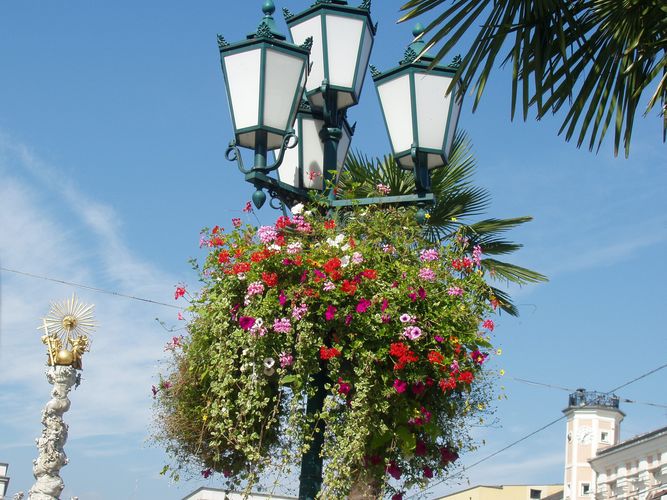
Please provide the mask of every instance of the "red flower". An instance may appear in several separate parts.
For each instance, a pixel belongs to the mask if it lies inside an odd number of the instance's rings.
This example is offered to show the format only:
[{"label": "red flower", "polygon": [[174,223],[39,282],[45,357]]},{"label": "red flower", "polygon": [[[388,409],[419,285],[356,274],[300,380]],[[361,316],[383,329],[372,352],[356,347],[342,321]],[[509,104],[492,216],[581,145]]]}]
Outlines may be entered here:
[{"label": "red flower", "polygon": [[354,283],[348,280],[344,280],[342,286],[341,285],[341,290],[349,295],[354,295],[357,289],[357,285]]},{"label": "red flower", "polygon": [[439,386],[443,392],[445,392],[449,390],[454,390],[456,387],[456,380],[452,377],[448,378],[450,379],[444,380],[446,379],[441,379],[439,383]]},{"label": "red flower", "polygon": [[433,477],[433,472],[431,468],[427,466],[424,466],[423,469],[423,474],[425,478],[430,479]]},{"label": "red flower", "polygon": [[185,288],[181,286],[176,287],[174,297],[176,301],[179,298],[184,296],[186,292]]},{"label": "red flower", "polygon": [[480,350],[476,350],[470,354],[472,360],[476,363],[480,365],[483,364],[488,355],[479,351]]},{"label": "red flower", "polygon": [[395,461],[391,461],[389,465],[387,466],[386,471],[387,473],[396,479],[400,479],[402,472],[400,468],[398,466]]},{"label": "red flower", "polygon": [[340,268],[341,266],[341,260],[338,258],[332,258],[324,264],[324,270],[329,274],[330,274],[335,270]]},{"label": "red flower", "polygon": [[225,250],[223,252],[222,250],[218,256],[218,260],[220,264],[226,263],[229,262],[230,258],[230,254],[229,251]]},{"label": "red flower", "polygon": [[333,348],[328,348],[325,346],[321,346],[320,349],[320,358],[323,360],[328,360],[336,357],[340,355],[341,353],[338,349],[331,347]]},{"label": "red flower", "polygon": [[339,377],[338,382],[339,387],[338,389],[338,393],[341,394],[348,395],[351,389],[351,388],[350,384],[346,383],[341,377]]},{"label": "red flower", "polygon": [[280,234],[281,235],[278,235],[274,241],[275,244],[282,247],[283,246],[286,244],[284,235]]},{"label": "red flower", "polygon": [[276,222],[275,226],[277,229],[281,229],[287,227],[290,223],[290,218],[286,216],[280,216]]},{"label": "red flower", "polygon": [[474,380],[474,376],[472,372],[468,371],[463,371],[465,372],[461,372],[458,376],[458,381],[469,384]]},{"label": "red flower", "polygon": [[363,276],[369,279],[376,279],[377,277],[377,273],[375,270],[371,269],[367,269],[362,272],[362,274]]},{"label": "red flower", "polygon": [[332,281],[337,281],[341,279],[342,278],[342,274],[340,271],[336,270],[332,271],[329,276]]},{"label": "red flower", "polygon": [[427,449],[426,444],[423,440],[419,440],[416,442],[415,451],[415,456],[425,456],[427,453]]},{"label": "red flower", "polygon": [[446,464],[450,462],[455,462],[459,457],[458,453],[454,450],[448,447],[444,447],[440,449],[441,457],[441,461]]},{"label": "red flower", "polygon": [[334,220],[328,220],[324,222],[324,225],[325,229],[334,229],[336,226],[336,224]]},{"label": "red flower", "polygon": [[271,273],[263,272],[262,275],[262,279],[265,284],[269,287],[273,287],[277,285],[278,281],[278,277],[277,273]]},{"label": "red flower", "polygon": [[433,364],[443,364],[444,360],[444,356],[440,353],[436,351],[430,351],[427,357],[429,362]]},{"label": "red flower", "polygon": [[232,270],[234,274],[238,274],[245,273],[249,271],[251,267],[251,264],[246,262],[240,262],[242,263],[237,263],[233,266]]},{"label": "red flower", "polygon": [[491,319],[488,319],[483,322],[483,328],[493,331],[495,326],[494,323]]},{"label": "red flower", "polygon": [[235,228],[237,228],[241,227],[242,223],[242,222],[240,218],[232,218],[232,223]]},{"label": "red flower", "polygon": [[252,206],[250,201],[247,201],[243,209],[244,214],[245,213],[249,213],[252,212]]},{"label": "red flower", "polygon": [[263,249],[263,250],[252,253],[250,258],[252,262],[254,262],[258,263],[270,257],[271,255],[270,251],[267,249]]},{"label": "red flower", "polygon": [[222,246],[225,244],[225,240],[222,238],[218,236],[214,236],[216,237],[211,238],[210,242],[212,246]]},{"label": "red flower", "polygon": [[[217,225],[215,226],[214,227],[211,232],[212,234],[216,234],[220,231],[220,227]],[[223,230],[224,232],[224,229]]]},{"label": "red flower", "polygon": [[211,468],[208,468],[201,471],[201,475],[205,478],[209,478],[212,474],[213,472]]},{"label": "red flower", "polygon": [[418,361],[418,356],[405,345],[401,342],[400,342],[390,344],[390,349],[389,354],[394,357],[398,358],[398,360],[394,366],[394,370],[400,370],[404,368],[407,364]]}]

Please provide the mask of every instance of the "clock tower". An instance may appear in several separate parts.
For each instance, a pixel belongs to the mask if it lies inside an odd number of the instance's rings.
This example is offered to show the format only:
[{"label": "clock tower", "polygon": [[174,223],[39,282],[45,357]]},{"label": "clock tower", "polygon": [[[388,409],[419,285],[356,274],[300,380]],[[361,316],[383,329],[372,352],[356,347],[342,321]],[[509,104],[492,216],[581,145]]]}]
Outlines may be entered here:
[{"label": "clock tower", "polygon": [[566,446],[564,484],[564,500],[592,500],[594,496],[595,480],[594,473],[588,460],[596,456],[597,451],[619,443],[620,439],[620,424],[625,415],[619,408],[619,400],[617,396],[609,394],[587,391],[583,389],[580,389],[569,395],[569,406],[563,411],[567,417]]}]

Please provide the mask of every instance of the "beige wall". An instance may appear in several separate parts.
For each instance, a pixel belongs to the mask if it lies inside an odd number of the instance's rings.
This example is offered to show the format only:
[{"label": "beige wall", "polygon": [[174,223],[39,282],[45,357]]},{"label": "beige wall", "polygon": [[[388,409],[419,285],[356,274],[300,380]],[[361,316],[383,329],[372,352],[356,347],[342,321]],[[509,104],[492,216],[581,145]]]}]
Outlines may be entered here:
[{"label": "beige wall", "polygon": [[437,500],[531,500],[530,496],[531,490],[539,490],[541,493],[540,498],[544,499],[551,495],[562,493],[562,484],[556,485],[516,485],[494,486],[480,486],[472,488],[456,493],[441,497]]}]

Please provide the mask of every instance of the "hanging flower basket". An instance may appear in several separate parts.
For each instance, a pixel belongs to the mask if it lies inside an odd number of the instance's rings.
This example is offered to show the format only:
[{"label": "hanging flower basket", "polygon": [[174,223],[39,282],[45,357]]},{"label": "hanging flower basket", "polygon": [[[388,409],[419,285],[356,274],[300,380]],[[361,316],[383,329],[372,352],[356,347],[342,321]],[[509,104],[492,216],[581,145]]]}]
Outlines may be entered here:
[{"label": "hanging flower basket", "polygon": [[[469,248],[463,236],[438,244],[426,239],[410,208],[355,208],[336,218],[297,206],[292,217],[281,216],[273,226],[252,227],[235,219],[229,231],[217,226],[203,234],[203,243],[211,249],[200,271],[203,288],[191,301],[187,336],[170,347],[174,359],[155,394],[159,437],[174,458],[176,474],[180,469],[222,473],[230,482],[255,481],[268,467],[278,468],[285,478],[312,441],[315,421],[324,421],[324,473],[323,498],[344,498],[359,480],[371,485],[376,492],[396,493],[415,484],[423,485],[449,471],[460,454],[474,447],[468,431],[473,418],[477,422],[487,412],[493,384],[484,369],[491,348],[489,335],[494,323],[489,317],[496,304],[480,267],[481,248]],[[326,377],[326,396],[321,413],[307,416],[304,402],[314,394],[313,380],[321,373]]]}]

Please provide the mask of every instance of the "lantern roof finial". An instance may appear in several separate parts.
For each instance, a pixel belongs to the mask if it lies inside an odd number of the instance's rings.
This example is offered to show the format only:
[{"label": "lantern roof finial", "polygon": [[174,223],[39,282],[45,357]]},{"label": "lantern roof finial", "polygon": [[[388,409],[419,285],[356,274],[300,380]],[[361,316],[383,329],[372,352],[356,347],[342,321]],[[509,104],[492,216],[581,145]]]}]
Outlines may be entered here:
[{"label": "lantern roof finial", "polygon": [[286,40],[285,36],[279,32],[273,16],[276,9],[273,0],[265,0],[262,6],[262,12],[264,13],[264,17],[258,27],[256,32],[248,35],[247,39],[258,38],[274,38],[280,40]]}]

